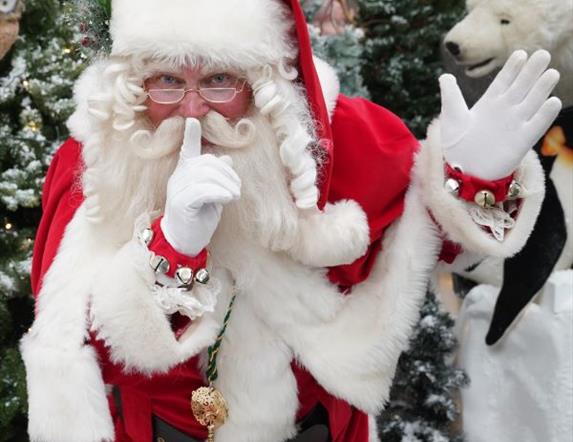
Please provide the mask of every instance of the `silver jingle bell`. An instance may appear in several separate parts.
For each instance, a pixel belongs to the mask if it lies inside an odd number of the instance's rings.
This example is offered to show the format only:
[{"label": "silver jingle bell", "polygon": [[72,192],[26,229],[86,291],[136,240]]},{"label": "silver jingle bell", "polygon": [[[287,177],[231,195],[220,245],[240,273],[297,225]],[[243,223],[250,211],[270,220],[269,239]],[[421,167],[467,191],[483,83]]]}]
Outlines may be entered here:
[{"label": "silver jingle bell", "polygon": [[512,199],[511,200],[519,198],[522,194],[523,188],[520,183],[516,182],[518,181],[513,180],[510,185],[508,189],[508,193],[507,195],[508,199]]},{"label": "silver jingle bell", "polygon": [[141,241],[148,247],[152,240],[154,235],[152,230],[148,228],[145,229],[141,231],[139,236]]},{"label": "silver jingle bell", "polygon": [[476,204],[483,208],[489,209],[494,207],[496,202],[494,193],[486,189],[478,191],[475,195],[474,200]]},{"label": "silver jingle bell", "polygon": [[207,284],[209,280],[210,276],[208,270],[204,269],[199,269],[196,273],[195,277],[195,281],[202,284]]},{"label": "silver jingle bell", "polygon": [[448,178],[445,182],[444,187],[447,192],[455,196],[457,196],[459,193],[460,188],[460,184],[456,179],[452,178]]},{"label": "silver jingle bell", "polygon": [[150,259],[150,264],[152,268],[156,273],[160,273],[165,274],[169,272],[170,266],[170,265],[166,258],[160,255],[153,255]]},{"label": "silver jingle bell", "polygon": [[177,280],[180,284],[186,285],[186,286],[193,282],[193,278],[194,274],[192,269],[188,267],[181,267],[176,270],[175,276]]}]

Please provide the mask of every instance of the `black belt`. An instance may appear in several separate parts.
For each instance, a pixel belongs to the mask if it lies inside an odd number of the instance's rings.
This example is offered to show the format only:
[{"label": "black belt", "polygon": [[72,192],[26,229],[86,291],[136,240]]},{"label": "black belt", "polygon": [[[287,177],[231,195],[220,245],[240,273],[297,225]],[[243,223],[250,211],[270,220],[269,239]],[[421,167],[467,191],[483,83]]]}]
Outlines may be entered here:
[{"label": "black belt", "polygon": [[[331,440],[328,428],[328,414],[322,405],[317,405],[307,417],[298,425],[299,429],[299,433],[293,438],[287,442],[330,442]],[[162,419],[153,415],[153,442],[202,442],[189,436],[170,425]]]},{"label": "black belt", "polygon": [[[298,426],[299,432],[296,436],[287,442],[330,442],[331,439],[328,427],[328,416],[326,411],[323,406],[319,404],[313,410]],[[189,436],[173,427],[163,420],[154,415],[153,418],[153,442],[203,442]]]},{"label": "black belt", "polygon": [[[301,422],[297,424],[298,432],[297,436],[287,442],[331,442],[331,438],[329,430],[328,415],[327,410],[319,403]],[[153,442],[203,442],[186,434],[175,428],[154,414],[152,417],[153,433]],[[113,395],[118,410],[121,415],[121,399],[118,388],[114,386]]]}]

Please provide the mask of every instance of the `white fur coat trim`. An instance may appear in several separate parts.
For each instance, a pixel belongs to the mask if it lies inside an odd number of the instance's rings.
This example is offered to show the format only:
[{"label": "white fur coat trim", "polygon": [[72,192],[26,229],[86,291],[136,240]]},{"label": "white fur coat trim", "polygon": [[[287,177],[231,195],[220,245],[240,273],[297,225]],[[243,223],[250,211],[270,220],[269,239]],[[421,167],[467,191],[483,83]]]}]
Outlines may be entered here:
[{"label": "white fur coat trim", "polygon": [[439,120],[435,120],[428,130],[428,137],[423,143],[424,147],[421,152],[416,172],[422,182],[423,196],[427,206],[450,240],[461,244],[466,251],[483,255],[506,257],[512,256],[522,248],[534,227],[545,194],[544,175],[541,165],[534,152],[529,152],[516,172],[515,178],[524,188],[522,203],[514,227],[507,232],[504,240],[500,242],[474,222],[469,214],[467,209],[470,204],[448,193],[444,188],[445,177],[444,172],[444,163],[440,141]]},{"label": "white fur coat trim", "polygon": [[220,325],[214,314],[208,313],[193,323],[178,340],[174,336],[167,316],[153,300],[154,273],[149,264],[149,251],[134,238],[126,243],[118,251],[112,227],[97,226],[88,221],[83,203],[66,228],[59,250],[49,270],[44,277],[42,288],[38,296],[36,318],[30,332],[22,338],[21,351],[26,366],[29,403],[29,434],[32,439],[44,442],[97,442],[113,440],[114,431],[109,412],[105,389],[95,351],[85,344],[90,329],[94,330],[109,348],[112,361],[123,365],[126,371],[137,371],[148,375],[165,371],[197,354],[215,341]]},{"label": "white fur coat trim", "polygon": [[369,226],[366,214],[358,203],[352,200],[342,200],[333,204],[327,203],[323,211],[300,217],[297,236],[294,246],[289,250],[289,254],[296,260],[306,265],[314,267],[328,267],[349,264],[364,255],[370,242]]},{"label": "white fur coat trim", "polygon": [[[103,340],[110,350],[110,358],[115,363],[121,364],[125,371],[135,371],[150,375],[166,371],[196,355],[205,348],[214,343],[221,326],[212,313],[207,312],[201,317],[194,320],[192,324],[178,340],[171,329],[168,316],[158,305],[154,298],[154,289],[155,275],[149,264],[150,252],[135,236],[145,227],[140,218],[136,223],[134,238],[123,246],[102,268],[93,288],[90,310],[92,330],[97,331],[97,337]],[[215,275],[207,285],[196,284],[192,290],[193,296],[202,297],[198,291],[209,290],[213,287],[220,288],[220,281]]]},{"label": "white fur coat trim", "polygon": [[[32,327],[21,341],[21,352],[26,367],[29,411],[28,429],[31,440],[40,442],[97,442],[113,440],[114,430],[108,407],[103,380],[94,350],[83,343],[88,340],[89,325],[87,320],[90,285],[98,268],[110,251],[95,239],[100,237],[92,231],[92,227],[83,222],[85,209],[80,207],[66,229],[58,253],[45,277],[37,302],[36,318]],[[87,259],[87,252],[93,251]]]},{"label": "white fur coat trim", "polygon": [[156,0],[114,0],[112,6],[111,32],[113,43],[112,54],[124,56],[135,55],[164,59],[168,58],[183,61],[191,54],[195,60],[224,66],[248,68],[269,64],[275,65],[287,58],[294,59],[297,52],[290,40],[290,34],[293,24],[283,1],[271,0],[226,0],[222,1],[204,0],[171,0],[167,2],[160,2]]},{"label": "white fur coat trim", "polygon": [[[235,339],[234,346],[222,344],[219,366],[219,385],[224,394],[243,400],[245,392],[256,391],[261,374],[252,367],[261,367],[267,377],[272,375],[278,386],[283,371],[283,386],[291,376],[288,362],[292,353],[327,391],[361,409],[373,413],[380,411],[388,397],[398,357],[407,346],[411,330],[418,317],[419,305],[425,293],[429,275],[435,264],[440,241],[436,228],[422,203],[417,185],[409,190],[404,216],[387,234],[382,251],[368,280],[354,287],[351,295],[345,296],[327,279],[325,269],[312,269],[282,255],[269,252],[252,244],[238,244],[237,248],[250,256],[248,267],[241,269],[240,255],[230,249],[213,250],[213,256],[219,256],[223,266],[240,270],[233,274],[239,288],[237,303],[248,303],[257,321],[264,325],[265,333],[253,334],[247,338],[245,330],[252,327],[253,317],[243,321],[237,315],[232,318],[226,339],[232,339],[235,328],[243,339]],[[271,422],[273,411],[281,407],[272,405],[289,401],[276,393],[264,403],[263,391],[256,401],[241,403],[238,407],[245,414],[250,413],[252,404],[267,412],[265,420]],[[258,362],[257,354],[247,349],[261,341],[266,347],[264,364]],[[243,380],[239,383],[226,381],[226,376]],[[233,354],[227,363],[228,351]],[[286,385],[281,391],[288,392]]]},{"label": "white fur coat trim", "polygon": [[88,345],[77,345],[73,348],[64,348],[43,343],[32,331],[23,337],[20,348],[26,369],[28,396],[28,431],[31,442],[98,442],[114,440],[114,428],[108,408],[104,385],[94,349]]}]

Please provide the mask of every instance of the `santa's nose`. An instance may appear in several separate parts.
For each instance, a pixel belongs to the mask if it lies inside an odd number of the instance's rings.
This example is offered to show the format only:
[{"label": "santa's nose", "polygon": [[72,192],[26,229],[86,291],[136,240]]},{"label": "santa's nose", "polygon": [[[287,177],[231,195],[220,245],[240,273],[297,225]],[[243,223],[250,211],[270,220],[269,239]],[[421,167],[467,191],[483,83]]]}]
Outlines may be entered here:
[{"label": "santa's nose", "polygon": [[205,116],[209,112],[210,108],[208,103],[195,91],[188,91],[183,99],[180,103],[179,114],[185,118],[199,118]]},{"label": "santa's nose", "polygon": [[461,51],[460,46],[456,43],[452,41],[449,41],[445,43],[446,48],[454,57],[458,57],[460,55]]}]

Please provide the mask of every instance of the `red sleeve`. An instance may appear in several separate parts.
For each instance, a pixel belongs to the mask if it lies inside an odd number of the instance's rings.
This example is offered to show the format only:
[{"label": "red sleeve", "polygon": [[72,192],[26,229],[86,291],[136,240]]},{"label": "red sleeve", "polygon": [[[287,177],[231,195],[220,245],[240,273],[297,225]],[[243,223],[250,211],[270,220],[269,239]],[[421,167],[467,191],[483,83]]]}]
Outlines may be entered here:
[{"label": "red sleeve", "polygon": [[395,115],[386,109],[362,98],[350,98],[341,95],[338,100],[332,123],[334,149],[333,156],[333,168],[328,197],[328,201],[333,202],[343,199],[352,199],[358,202],[367,214],[370,230],[370,247],[364,256],[350,265],[340,266],[330,269],[329,275],[331,280],[344,288],[359,283],[367,278],[378,254],[385,229],[402,214],[404,207],[404,197],[410,181],[410,173],[419,143],[403,122]]},{"label": "red sleeve", "polygon": [[42,217],[36,234],[33,253],[31,277],[31,283],[34,296],[39,293],[43,276],[48,269],[56,254],[66,227],[83,200],[83,196],[79,182],[82,167],[81,156],[81,144],[71,137],[58,149],[49,167],[43,188],[42,197]]}]

